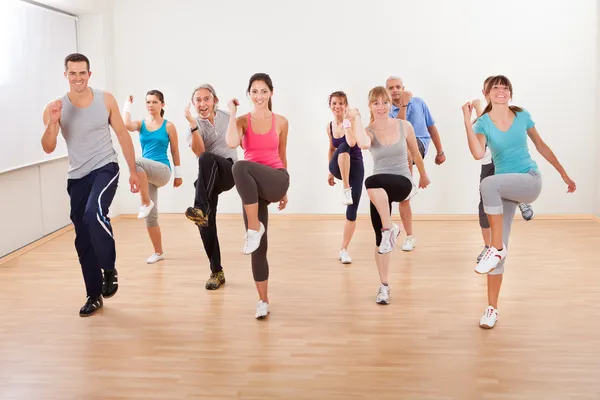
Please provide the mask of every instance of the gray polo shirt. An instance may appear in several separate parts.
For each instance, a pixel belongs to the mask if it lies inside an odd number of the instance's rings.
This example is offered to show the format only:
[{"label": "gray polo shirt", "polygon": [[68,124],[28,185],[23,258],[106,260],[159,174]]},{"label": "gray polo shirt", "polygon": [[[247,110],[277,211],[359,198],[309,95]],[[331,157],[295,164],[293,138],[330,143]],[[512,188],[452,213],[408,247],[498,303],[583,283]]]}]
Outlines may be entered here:
[{"label": "gray polo shirt", "polygon": [[[235,162],[238,158],[236,148],[229,148],[226,142],[226,136],[230,118],[230,114],[217,108],[215,119],[215,124],[214,126],[207,120],[196,118],[197,124],[199,128],[199,134],[200,134],[205,146],[205,151],[226,158],[230,158]],[[190,147],[192,143],[192,136],[191,129],[188,125],[187,134],[187,142]]]}]

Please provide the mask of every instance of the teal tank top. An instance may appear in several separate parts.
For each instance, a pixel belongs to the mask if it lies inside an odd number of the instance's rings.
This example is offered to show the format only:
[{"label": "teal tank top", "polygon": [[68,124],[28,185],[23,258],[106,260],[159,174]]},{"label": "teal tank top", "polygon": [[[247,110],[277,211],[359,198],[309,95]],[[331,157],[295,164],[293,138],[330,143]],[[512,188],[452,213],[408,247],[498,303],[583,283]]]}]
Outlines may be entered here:
[{"label": "teal tank top", "polygon": [[167,154],[168,147],[170,142],[168,133],[166,127],[167,121],[165,118],[162,125],[157,130],[149,131],[146,127],[145,121],[142,121],[140,131],[140,142],[142,149],[142,157],[147,159],[166,164],[171,170],[171,166]]}]

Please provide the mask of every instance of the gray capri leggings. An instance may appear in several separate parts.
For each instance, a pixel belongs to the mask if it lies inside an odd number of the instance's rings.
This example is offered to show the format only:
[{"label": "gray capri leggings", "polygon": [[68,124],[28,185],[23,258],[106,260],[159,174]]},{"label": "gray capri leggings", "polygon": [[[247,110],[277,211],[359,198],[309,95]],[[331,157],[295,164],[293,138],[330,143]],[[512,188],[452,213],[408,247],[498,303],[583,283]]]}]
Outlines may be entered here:
[{"label": "gray capri leggings", "polygon": [[[269,276],[269,267],[267,259],[267,255],[268,241],[267,237],[268,231],[268,206],[270,203],[277,202],[285,196],[289,187],[290,179],[288,172],[284,168],[276,169],[259,163],[243,160],[239,160],[233,166],[232,171],[235,184],[238,192],[244,205],[253,204],[258,203],[258,217],[265,227],[265,232],[262,236],[260,246],[251,255],[252,272],[255,282],[259,282],[266,281]],[[248,223],[246,214],[244,209],[243,216],[246,229],[248,228]]]},{"label": "gray capri leggings", "polygon": [[143,171],[147,175],[149,191],[149,196],[155,205],[146,219],[146,224],[147,228],[158,226],[158,213],[157,209],[158,203],[157,198],[158,188],[164,186],[169,182],[171,175],[171,170],[169,166],[163,163],[144,158],[138,158],[136,161],[136,171],[139,173]]},{"label": "gray capri leggings", "polygon": [[[480,190],[483,201],[483,207],[486,213],[490,215],[496,215],[503,214],[503,243],[508,248],[511,229],[516,209],[519,203],[531,203],[535,201],[541,192],[542,186],[542,178],[540,172],[536,170],[531,170],[526,173],[513,173],[501,174],[490,176],[482,180],[480,186]],[[498,275],[504,273],[505,257],[489,275]]]}]

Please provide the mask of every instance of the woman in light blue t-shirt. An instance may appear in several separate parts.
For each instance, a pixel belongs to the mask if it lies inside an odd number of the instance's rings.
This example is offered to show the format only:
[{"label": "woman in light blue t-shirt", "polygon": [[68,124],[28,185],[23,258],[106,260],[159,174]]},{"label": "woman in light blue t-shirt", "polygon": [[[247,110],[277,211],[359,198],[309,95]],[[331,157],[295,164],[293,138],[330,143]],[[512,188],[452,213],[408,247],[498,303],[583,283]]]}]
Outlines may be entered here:
[{"label": "woman in light blue t-shirt", "polygon": [[140,142],[142,149],[142,157],[136,158],[136,166],[140,179],[140,191],[141,205],[138,218],[146,220],[146,226],[155,252],[147,259],[147,263],[151,264],[164,259],[161,234],[158,219],[157,205],[158,201],[158,188],[164,186],[171,180],[171,165],[166,152],[170,146],[174,167],[174,187],[178,187],[182,184],[177,132],[174,124],[164,119],[164,94],[157,90],[150,90],[146,95],[146,106],[148,114],[144,120],[138,121],[131,121],[130,109],[134,98],[130,95],[124,105],[123,116],[127,129],[132,132],[139,131]]},{"label": "woman in light blue t-shirt", "polygon": [[529,112],[519,107],[509,105],[513,92],[511,82],[501,74],[490,79],[485,89],[485,95],[489,102],[481,115],[472,126],[471,117],[473,106],[469,101],[462,107],[470,152],[477,161],[484,157],[486,144],[491,151],[496,173],[482,180],[480,186],[484,209],[490,223],[492,238],[490,247],[476,266],[475,271],[481,274],[487,274],[488,294],[488,306],[480,320],[480,327],[485,328],[493,328],[498,318],[497,306],[511,226],[518,203],[530,203],[536,200],[541,192],[542,180],[536,163],[531,157],[528,149],[527,138],[531,139],[537,150],[559,173],[568,187],[568,193],[574,192],[576,188],[575,182],[571,180],[548,145],[541,139]]}]

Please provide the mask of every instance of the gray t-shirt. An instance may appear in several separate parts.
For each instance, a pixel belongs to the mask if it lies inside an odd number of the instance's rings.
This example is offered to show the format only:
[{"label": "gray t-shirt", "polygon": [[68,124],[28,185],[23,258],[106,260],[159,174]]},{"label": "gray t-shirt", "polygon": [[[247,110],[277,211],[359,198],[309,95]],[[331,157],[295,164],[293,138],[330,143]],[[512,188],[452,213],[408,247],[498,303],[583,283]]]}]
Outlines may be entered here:
[{"label": "gray t-shirt", "polygon": [[[215,124],[214,126],[207,120],[196,118],[196,121],[199,128],[199,133],[204,142],[205,150],[206,151],[225,158],[231,158],[234,162],[238,160],[237,149],[229,147],[226,142],[226,136],[230,118],[230,114],[217,108],[214,120]],[[190,147],[192,143],[192,136],[191,129],[188,125],[187,136],[187,142]]]},{"label": "gray t-shirt", "polygon": [[104,92],[93,88],[93,100],[89,107],[83,108],[76,107],[71,103],[67,94],[62,97],[62,109],[60,119],[60,129],[67,146],[69,164],[68,179],[79,179],[100,168],[112,162],[118,162],[118,158],[113,146],[109,123],[109,114],[104,101]]}]

